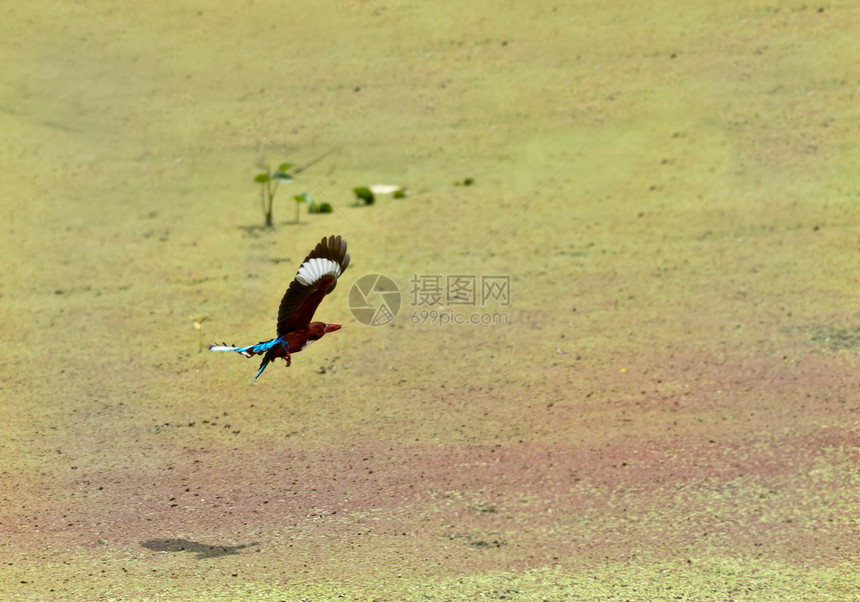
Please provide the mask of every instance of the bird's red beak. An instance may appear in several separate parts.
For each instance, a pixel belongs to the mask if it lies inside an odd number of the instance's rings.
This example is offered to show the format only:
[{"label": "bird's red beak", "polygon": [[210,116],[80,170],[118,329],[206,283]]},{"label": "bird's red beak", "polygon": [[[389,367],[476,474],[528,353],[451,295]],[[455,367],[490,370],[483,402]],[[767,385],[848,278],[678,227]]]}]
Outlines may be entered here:
[{"label": "bird's red beak", "polygon": [[326,324],[325,329],[325,333],[333,332],[338,330],[342,328],[342,326],[337,324]]}]

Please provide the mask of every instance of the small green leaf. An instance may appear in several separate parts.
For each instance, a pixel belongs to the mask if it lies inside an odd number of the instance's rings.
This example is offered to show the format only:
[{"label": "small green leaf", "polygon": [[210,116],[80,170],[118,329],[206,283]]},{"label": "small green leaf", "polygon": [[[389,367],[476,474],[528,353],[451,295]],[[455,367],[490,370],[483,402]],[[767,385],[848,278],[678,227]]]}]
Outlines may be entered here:
[{"label": "small green leaf", "polygon": [[295,165],[291,163],[287,162],[283,163],[278,166],[278,171],[282,172],[286,172],[295,167]]},{"label": "small green leaf", "polygon": [[306,192],[299,194],[293,196],[295,201],[300,203],[304,202],[309,204],[309,205],[313,204],[313,200],[310,194]]},{"label": "small green leaf", "polygon": [[405,190],[401,188],[397,190],[392,193],[392,198],[399,199],[405,198],[407,195]]},{"label": "small green leaf", "polygon": [[271,174],[271,179],[276,180],[282,181],[291,182],[295,180],[292,176],[282,171],[277,171]]},{"label": "small green leaf", "polygon": [[331,204],[327,202],[323,202],[317,206],[317,212],[320,213],[331,213],[333,212],[333,208]]},{"label": "small green leaf", "polygon": [[264,183],[268,182],[271,179],[268,173],[262,173],[260,174],[259,174],[254,178],[254,182],[259,183]]}]

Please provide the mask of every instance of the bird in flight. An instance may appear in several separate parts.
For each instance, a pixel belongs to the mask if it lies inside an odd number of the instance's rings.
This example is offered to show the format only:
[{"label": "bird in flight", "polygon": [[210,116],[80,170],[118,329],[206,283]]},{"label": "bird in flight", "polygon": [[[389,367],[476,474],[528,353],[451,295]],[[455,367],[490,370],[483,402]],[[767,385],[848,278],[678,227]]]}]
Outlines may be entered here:
[{"label": "bird in flight", "polygon": [[333,291],[339,278],[347,268],[350,260],[347,250],[347,242],[339,236],[330,236],[322,239],[304,260],[281,301],[277,323],[277,336],[270,340],[243,347],[227,346],[226,344],[209,346],[210,351],[234,351],[246,357],[263,354],[263,359],[254,381],[262,374],[268,364],[277,358],[285,358],[287,367],[291,366],[291,355],[300,351],[326,334],[340,329],[342,325],[311,321],[316,310],[325,296]]}]

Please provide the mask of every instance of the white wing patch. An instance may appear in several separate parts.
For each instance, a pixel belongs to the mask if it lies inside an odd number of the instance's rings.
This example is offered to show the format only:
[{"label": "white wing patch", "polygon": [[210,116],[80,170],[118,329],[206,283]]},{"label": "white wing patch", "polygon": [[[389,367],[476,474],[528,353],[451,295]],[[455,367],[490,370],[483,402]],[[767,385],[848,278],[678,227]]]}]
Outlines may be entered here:
[{"label": "white wing patch", "polygon": [[311,258],[304,263],[300,268],[295,279],[304,285],[310,285],[317,281],[325,275],[331,274],[336,278],[340,277],[341,271],[340,265],[336,262],[325,258]]}]

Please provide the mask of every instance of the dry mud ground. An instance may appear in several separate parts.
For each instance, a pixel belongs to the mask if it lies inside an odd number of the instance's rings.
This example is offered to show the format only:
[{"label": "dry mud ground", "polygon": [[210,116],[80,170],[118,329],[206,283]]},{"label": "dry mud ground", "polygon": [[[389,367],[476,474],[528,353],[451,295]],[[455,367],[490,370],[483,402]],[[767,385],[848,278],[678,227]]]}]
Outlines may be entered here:
[{"label": "dry mud ground", "polygon": [[[8,3],[0,9],[0,131],[3,361],[0,370],[0,590],[3,600],[314,600],[345,599],[665,600],[857,599],[858,467],[860,197],[856,3],[712,2],[697,8],[669,2],[351,2],[306,4],[177,2],[138,6],[100,2]],[[272,336],[278,299],[310,246],[331,232],[348,238],[354,263],[317,315],[346,327],[250,384],[257,364],[233,355],[200,353],[191,315],[204,314],[204,341],[253,342]],[[509,275],[511,303],[452,308],[463,314],[504,313],[507,324],[414,325],[410,281],[414,275]],[[352,319],[346,302],[352,282],[370,272],[387,274],[401,286],[404,307],[394,324],[369,329]],[[253,176],[262,143],[267,162],[303,161],[334,151],[276,198],[276,228],[263,231]],[[354,208],[350,188],[377,183],[406,183],[412,195]],[[338,208],[291,225],[292,195],[305,190]]]}]

